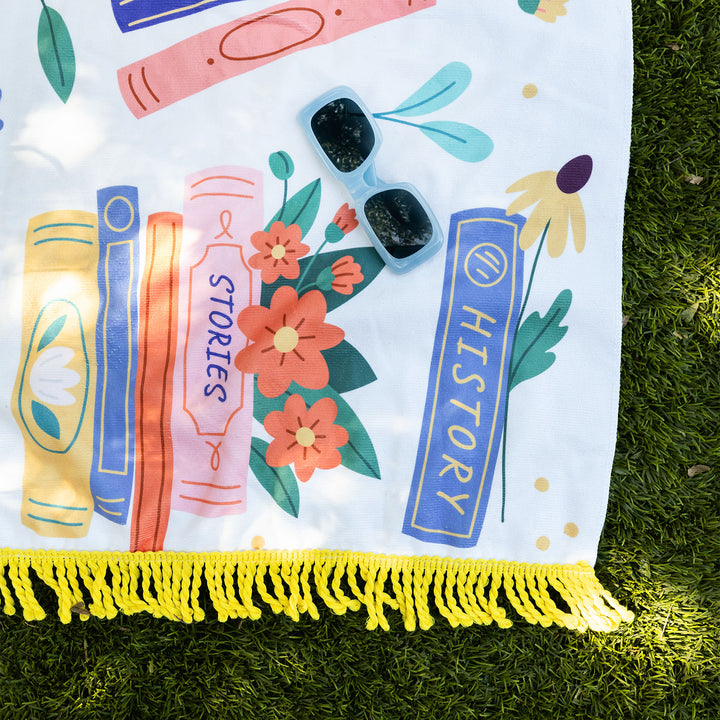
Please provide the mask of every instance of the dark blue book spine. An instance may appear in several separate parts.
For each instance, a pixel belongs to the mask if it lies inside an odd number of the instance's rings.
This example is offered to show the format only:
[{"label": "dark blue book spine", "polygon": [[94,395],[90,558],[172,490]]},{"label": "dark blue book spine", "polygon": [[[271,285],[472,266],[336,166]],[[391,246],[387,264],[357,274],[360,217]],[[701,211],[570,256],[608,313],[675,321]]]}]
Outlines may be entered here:
[{"label": "dark blue book spine", "polygon": [[238,2],[238,0],[112,0],[112,5],[117,24],[123,33],[169,21],[205,10],[218,5],[230,2]]},{"label": "dark blue book spine", "polygon": [[139,267],[139,231],[140,225],[137,187],[115,186],[98,190],[99,258],[98,269],[99,311],[96,333],[97,383],[93,453],[90,487],[97,513],[118,524],[127,524],[132,493],[135,459],[135,384],[138,354],[137,340],[138,318],[137,294]]},{"label": "dark blue book spine", "polygon": [[523,256],[517,243],[525,219],[518,215],[507,217],[503,209],[483,208],[455,213],[451,219],[441,306],[437,328],[422,427],[410,494],[406,510],[403,532],[422,541],[466,548],[476,546],[484,522],[502,433],[511,353],[523,295]]}]

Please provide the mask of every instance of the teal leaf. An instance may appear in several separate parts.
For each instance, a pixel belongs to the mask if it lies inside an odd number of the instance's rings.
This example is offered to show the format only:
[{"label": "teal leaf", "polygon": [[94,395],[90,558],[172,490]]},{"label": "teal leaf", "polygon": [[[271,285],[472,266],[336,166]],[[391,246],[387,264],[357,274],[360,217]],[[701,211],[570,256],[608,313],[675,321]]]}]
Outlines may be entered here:
[{"label": "teal leaf", "polygon": [[52,322],[47,328],[43,334],[38,344],[37,352],[41,351],[46,347],[54,340],[64,327],[68,315],[62,315]]},{"label": "teal leaf", "polygon": [[253,437],[251,442],[250,467],[260,484],[270,495],[280,508],[295,518],[299,517],[300,498],[297,480],[289,466],[274,468],[269,466],[266,461],[266,452],[269,444],[261,439]]},{"label": "teal leaf", "polygon": [[[370,284],[385,266],[377,252],[371,247],[343,249],[303,258],[299,261],[301,278],[309,263],[316,257],[303,281],[303,288],[299,288],[302,295],[304,288],[313,289],[319,278],[321,282],[320,291],[324,294],[327,305],[327,312],[330,312],[355,296]],[[321,273],[331,269],[333,263],[344,256],[352,256],[356,262],[360,265],[364,280],[354,286],[351,294],[347,295],[339,293],[326,284],[327,272],[320,278]],[[295,286],[297,281],[288,281],[281,278],[274,283],[262,286],[261,303],[264,307],[269,307],[272,296],[279,287],[283,285]]]},{"label": "teal leaf", "polygon": [[560,292],[546,315],[542,318],[538,312],[532,313],[523,323],[516,334],[511,357],[508,381],[508,392],[520,383],[544,373],[554,362],[557,356],[550,351],[567,333],[568,327],[560,325],[569,310],[572,300],[572,292],[567,289]]},{"label": "teal leaf", "polygon": [[294,164],[289,154],[283,151],[279,151],[271,154],[269,158],[269,166],[274,176],[280,180],[285,181],[289,179],[294,174]]},{"label": "teal leaf", "polygon": [[321,351],[328,365],[330,376],[328,384],[339,393],[347,392],[364,386],[378,379],[367,361],[353,345],[344,340],[332,348]]},{"label": "teal leaf", "polygon": [[335,401],[339,412],[334,424],[340,425],[348,431],[349,439],[347,444],[339,448],[342,458],[342,464],[352,470],[364,476],[380,479],[380,471],[375,450],[369,435],[354,411],[339,393],[329,386],[320,390],[309,390],[292,383],[286,392],[275,398],[266,398],[255,388],[253,411],[254,417],[262,424],[268,413],[277,410],[283,410],[286,400],[295,393],[302,396],[308,408],[320,399],[329,397]]},{"label": "teal leaf", "polygon": [[47,434],[56,439],[60,440],[60,425],[57,417],[48,407],[34,400],[31,403],[31,410],[33,418],[40,429]]},{"label": "teal leaf", "polygon": [[69,32],[63,19],[57,11],[49,7],[43,1],[43,8],[40,15],[38,27],[37,40],[39,58],[44,72],[52,87],[63,102],[67,102],[73,88],[76,67],[74,50]]},{"label": "teal leaf", "polygon": [[301,229],[303,238],[312,226],[316,218],[320,204],[321,192],[321,182],[319,178],[310,183],[289,199],[283,207],[275,214],[264,230],[267,232],[273,223],[279,220],[283,222],[286,227],[292,224],[297,224]]},{"label": "teal leaf", "polygon": [[460,96],[468,86],[472,77],[472,73],[469,67],[461,62],[452,62],[445,66],[428,81],[416,92],[403,102],[395,110],[384,114],[391,115],[415,116],[427,114],[447,106]]},{"label": "teal leaf", "polygon": [[322,270],[317,277],[316,282],[317,287],[321,290],[328,292],[332,290],[332,283],[334,280],[334,274],[331,267],[327,267]]},{"label": "teal leaf", "polygon": [[488,135],[476,128],[466,124],[450,121],[435,121],[424,123],[418,126],[423,133],[447,152],[459,159],[468,162],[478,162],[487,158],[492,152],[494,148],[494,143]]}]

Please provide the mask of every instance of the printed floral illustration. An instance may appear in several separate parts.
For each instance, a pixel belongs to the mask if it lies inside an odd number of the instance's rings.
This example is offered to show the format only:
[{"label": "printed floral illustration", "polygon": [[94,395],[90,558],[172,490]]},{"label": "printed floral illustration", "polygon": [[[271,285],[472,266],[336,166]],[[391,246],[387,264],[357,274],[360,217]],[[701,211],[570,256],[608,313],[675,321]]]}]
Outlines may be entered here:
[{"label": "printed floral illustration", "polygon": [[268,465],[278,467],[294,464],[295,472],[300,481],[307,482],[316,469],[331,469],[340,465],[342,458],[338,448],[346,444],[349,438],[347,430],[341,426],[334,424],[337,414],[337,406],[331,398],[321,398],[308,409],[301,395],[294,394],[288,398],[282,411],[273,411],[266,416],[264,426],[267,431],[274,439],[268,447],[266,454]]},{"label": "printed floral illustration", "polygon": [[566,0],[518,0],[518,4],[522,10],[529,14],[531,14],[548,23],[554,23],[558,17],[566,15],[567,11],[565,7]]},{"label": "printed floral illustration", "polygon": [[59,406],[71,405],[76,402],[75,396],[66,391],[81,383],[81,375],[65,366],[73,359],[75,353],[71,348],[56,346],[44,350],[39,354],[32,367],[29,379],[30,388],[38,399],[48,404]]},{"label": "printed floral illustration", "polygon": [[568,235],[568,225],[571,224],[574,244],[576,251],[581,253],[585,245],[585,218],[581,199],[577,193],[585,186],[592,172],[592,160],[587,154],[573,159],[564,165],[559,172],[545,171],[528,176],[513,184],[506,192],[521,192],[525,193],[512,202],[507,211],[508,215],[520,212],[537,203],[520,236],[519,243],[523,250],[529,249],[540,236],[547,234],[547,248],[550,256],[556,258],[564,252]]},{"label": "printed floral illustration", "polygon": [[261,303],[242,309],[236,323],[249,342],[233,359],[237,370],[255,375],[254,417],[272,438],[269,443],[259,437],[252,437],[250,466],[258,481],[284,511],[296,518],[300,512],[299,482],[308,482],[317,470],[329,470],[342,465],[364,476],[380,479],[380,472],[373,444],[363,424],[342,395],[375,381],[375,375],[362,354],[349,342],[343,329],[330,321],[329,314],[363,290],[381,271],[385,265],[372,247],[325,251],[326,246],[338,244],[359,226],[354,209],[344,202],[324,229],[316,250],[310,254],[314,225],[320,208],[321,184],[318,178],[290,196],[289,181],[296,169],[288,153],[276,151],[268,160],[273,175],[284,184],[281,207],[265,228],[252,234],[252,245],[259,251],[249,259],[251,266],[262,271]]},{"label": "printed floral illustration", "polygon": [[252,234],[251,241],[259,252],[249,258],[249,266],[262,271],[262,280],[265,284],[274,282],[281,276],[287,279],[295,279],[299,277],[300,270],[298,260],[309,252],[310,247],[301,242],[302,232],[299,226],[295,224],[286,227],[281,221],[277,221],[272,224],[269,231],[259,231]]},{"label": "printed floral illustration", "polygon": [[445,66],[429,80],[422,87],[393,110],[381,113],[373,113],[374,118],[417,128],[426,136],[451,155],[466,162],[478,162],[484,160],[492,153],[495,145],[489,136],[475,127],[459,122],[443,120],[425,122],[421,124],[408,121],[404,118],[425,115],[446,107],[463,94],[469,85],[472,78],[472,72],[466,64],[459,62],[452,62]]},{"label": "printed floral illustration", "polygon": [[317,286],[324,290],[331,289],[344,295],[348,295],[352,294],[354,286],[360,283],[364,278],[360,265],[354,261],[353,256],[344,256],[332,264],[331,268],[326,268],[317,279]]},{"label": "printed floral illustration", "polygon": [[525,252],[539,240],[520,313],[514,338],[507,384],[508,397],[505,408],[502,450],[502,503],[501,520],[505,519],[507,424],[510,392],[520,383],[541,374],[551,367],[557,357],[550,350],[560,342],[569,328],[561,325],[571,306],[572,292],[567,288],[560,292],[545,315],[533,312],[523,321],[541,253],[546,241],[549,257],[559,258],[566,248],[569,228],[572,228],[573,242],[578,253],[585,248],[586,230],[584,210],[578,192],[589,182],[594,164],[590,155],[581,155],[567,162],[558,172],[548,171],[532,174],[511,185],[506,193],[524,192],[512,202],[505,213],[509,216],[535,205],[520,235],[519,245]]},{"label": "printed floral illustration", "polygon": [[257,386],[260,392],[267,397],[276,397],[285,391],[293,381],[304,387],[315,389],[323,388],[329,381],[328,365],[321,352],[337,345],[345,338],[342,329],[324,322],[327,309],[323,294],[316,290],[311,290],[300,297],[292,287],[282,286],[274,293],[270,307],[253,306],[243,309],[238,318],[238,326],[253,343],[239,353],[235,359],[235,366],[243,372],[257,373]]},{"label": "printed floral illustration", "polygon": [[74,84],[76,65],[72,41],[67,27],[61,15],[55,10],[47,5],[45,0],[40,0],[43,6],[40,15],[37,36],[37,43],[39,58],[44,72],[48,80],[60,99],[65,103],[70,95]]}]

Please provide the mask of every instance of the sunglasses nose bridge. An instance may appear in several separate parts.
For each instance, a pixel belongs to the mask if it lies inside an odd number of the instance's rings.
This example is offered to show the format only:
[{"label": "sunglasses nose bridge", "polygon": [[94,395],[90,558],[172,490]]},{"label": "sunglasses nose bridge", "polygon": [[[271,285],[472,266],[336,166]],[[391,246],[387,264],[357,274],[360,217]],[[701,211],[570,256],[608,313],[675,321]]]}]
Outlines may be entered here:
[{"label": "sunglasses nose bridge", "polygon": [[375,169],[374,163],[370,162],[349,175],[341,176],[341,178],[356,203],[362,197],[368,194],[368,191],[378,186],[380,182],[377,177]]}]

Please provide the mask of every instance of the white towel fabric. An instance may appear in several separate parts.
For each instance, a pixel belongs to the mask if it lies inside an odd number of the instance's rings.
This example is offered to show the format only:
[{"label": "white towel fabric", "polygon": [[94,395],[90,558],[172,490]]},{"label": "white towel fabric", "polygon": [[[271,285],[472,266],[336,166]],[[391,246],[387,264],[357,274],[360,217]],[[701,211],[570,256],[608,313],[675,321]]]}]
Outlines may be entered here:
[{"label": "white towel fabric", "polygon": [[[301,3],[248,0],[221,3],[145,2],[50,1],[6,4],[0,29],[0,289],[4,310],[0,318],[0,544],[32,559],[34,551],[205,553],[339,551],[400,558],[437,557],[543,566],[594,564],[605,515],[616,433],[621,321],[621,239],[629,149],[632,73],[630,4],[550,0],[507,2],[452,0],[311,0]],[[350,192],[318,157],[297,115],[308,103],[338,85],[354,89],[383,133],[374,168],[385,183],[409,182],[423,195],[441,228],[442,247],[405,275],[393,272],[376,256]]]}]

